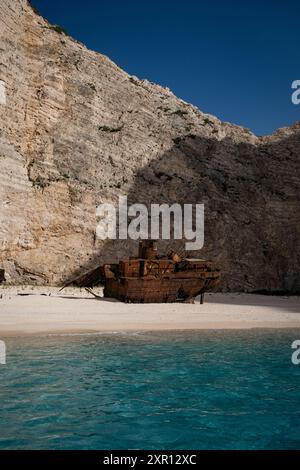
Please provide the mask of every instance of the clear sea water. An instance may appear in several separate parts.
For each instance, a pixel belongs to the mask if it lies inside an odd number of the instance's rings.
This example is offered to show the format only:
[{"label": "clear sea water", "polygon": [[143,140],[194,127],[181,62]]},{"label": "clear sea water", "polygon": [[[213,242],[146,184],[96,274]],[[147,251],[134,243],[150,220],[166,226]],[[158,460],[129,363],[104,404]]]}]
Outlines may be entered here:
[{"label": "clear sea water", "polygon": [[0,366],[0,449],[237,449],[300,449],[300,367],[291,364],[291,342],[300,338],[300,331],[253,331],[226,331],[95,335],[87,336],[56,336],[7,339],[7,366]]}]

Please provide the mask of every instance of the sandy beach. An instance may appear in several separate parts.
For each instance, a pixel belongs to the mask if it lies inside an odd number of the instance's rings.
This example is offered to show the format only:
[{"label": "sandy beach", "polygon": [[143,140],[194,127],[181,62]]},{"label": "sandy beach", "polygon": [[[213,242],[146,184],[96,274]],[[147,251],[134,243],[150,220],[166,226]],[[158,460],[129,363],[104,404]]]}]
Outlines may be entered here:
[{"label": "sandy beach", "polygon": [[[82,289],[69,288],[59,294],[59,288],[5,287],[0,288],[0,336],[76,333],[94,333],[98,332],[164,330],[205,329],[238,329],[261,328],[300,328],[300,298],[228,293],[206,294],[205,302],[202,306],[197,300],[195,304],[124,304],[113,299],[97,299]],[[98,288],[97,295],[102,292]]]}]

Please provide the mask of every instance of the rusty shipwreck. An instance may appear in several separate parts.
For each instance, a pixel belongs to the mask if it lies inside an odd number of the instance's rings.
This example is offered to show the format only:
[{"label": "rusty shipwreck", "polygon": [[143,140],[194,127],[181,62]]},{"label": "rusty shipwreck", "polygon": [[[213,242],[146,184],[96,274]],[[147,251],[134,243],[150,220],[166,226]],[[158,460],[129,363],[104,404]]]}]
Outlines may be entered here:
[{"label": "rusty shipwreck", "polygon": [[161,303],[182,301],[186,302],[191,301],[200,294],[202,304],[204,293],[216,287],[220,281],[220,271],[213,262],[201,259],[186,258],[172,252],[165,256],[158,256],[157,242],[150,240],[140,241],[138,257],[130,257],[126,260],[122,260],[115,264],[105,264],[71,282],[81,287],[93,287],[97,285],[104,285],[104,297],[115,298],[124,302],[141,303]]}]

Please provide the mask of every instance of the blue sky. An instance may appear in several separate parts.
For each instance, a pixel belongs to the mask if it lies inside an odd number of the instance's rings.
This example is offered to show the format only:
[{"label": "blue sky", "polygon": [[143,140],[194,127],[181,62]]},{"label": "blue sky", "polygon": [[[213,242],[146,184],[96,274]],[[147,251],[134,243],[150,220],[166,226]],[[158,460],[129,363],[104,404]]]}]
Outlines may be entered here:
[{"label": "blue sky", "polygon": [[291,103],[291,83],[295,80],[300,80],[300,1],[288,0],[213,0],[138,0],[97,0],[31,0],[40,13],[52,23],[62,26],[74,37],[90,48],[106,55],[129,73],[169,87],[177,96],[197,106],[203,111],[213,114],[224,120],[247,127],[259,135],[269,134],[279,127],[289,125],[300,119],[300,106]]}]

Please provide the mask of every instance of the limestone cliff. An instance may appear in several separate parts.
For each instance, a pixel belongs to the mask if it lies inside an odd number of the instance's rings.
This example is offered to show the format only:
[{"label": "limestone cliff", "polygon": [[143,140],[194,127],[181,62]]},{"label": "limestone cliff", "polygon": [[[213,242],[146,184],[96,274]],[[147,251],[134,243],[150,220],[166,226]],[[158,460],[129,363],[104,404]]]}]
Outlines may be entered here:
[{"label": "limestone cliff", "polygon": [[10,282],[59,283],[105,260],[112,260],[136,249],[133,243],[110,242],[106,243],[95,240],[96,218],[95,207],[103,202],[116,202],[118,196],[127,194],[131,202],[204,202],[206,210],[205,245],[199,254],[217,259],[224,273],[224,289],[249,291],[258,289],[300,291],[299,267],[300,255],[300,164],[299,160],[300,138],[300,124],[280,130],[271,136],[259,138],[246,129],[223,122],[176,98],[169,90],[129,75],[104,56],[89,50],[54,27],[34,12],[27,0],[1,0],[0,7],[0,266],[6,270]]}]

